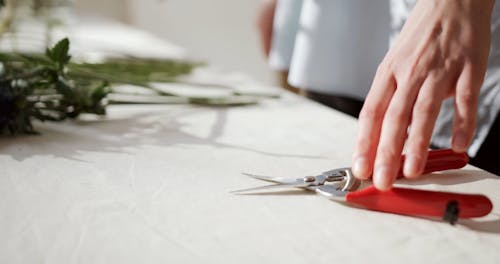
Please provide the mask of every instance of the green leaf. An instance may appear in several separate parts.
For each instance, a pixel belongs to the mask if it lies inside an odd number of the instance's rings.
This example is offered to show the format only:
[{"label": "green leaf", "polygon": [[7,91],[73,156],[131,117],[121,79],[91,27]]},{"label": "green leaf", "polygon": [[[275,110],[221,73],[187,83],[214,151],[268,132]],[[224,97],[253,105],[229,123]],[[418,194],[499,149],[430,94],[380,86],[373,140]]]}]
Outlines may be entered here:
[{"label": "green leaf", "polygon": [[0,7],[4,7],[5,5],[5,1],[4,0],[0,0]]},{"label": "green leaf", "polygon": [[69,47],[70,43],[68,38],[63,38],[65,39],[60,40],[55,46],[50,49],[47,49],[46,54],[47,56],[61,68],[69,62],[71,57],[69,54]]}]

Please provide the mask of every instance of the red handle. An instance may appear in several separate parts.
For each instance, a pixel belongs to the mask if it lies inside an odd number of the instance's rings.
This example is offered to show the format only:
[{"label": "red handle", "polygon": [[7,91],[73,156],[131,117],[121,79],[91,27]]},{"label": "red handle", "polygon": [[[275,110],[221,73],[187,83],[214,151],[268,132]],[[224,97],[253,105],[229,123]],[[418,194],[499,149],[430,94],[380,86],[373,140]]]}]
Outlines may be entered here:
[{"label": "red handle", "polygon": [[[450,149],[441,149],[437,150],[429,150],[426,164],[424,170],[422,174],[424,174],[439,171],[454,169],[458,169],[463,167],[468,164],[469,158],[466,153],[457,153]],[[397,177],[402,177],[403,175],[401,169]],[[404,163],[405,157],[403,154],[402,159],[402,163]]]},{"label": "red handle", "polygon": [[444,215],[449,202],[456,201],[458,204],[459,211],[458,218],[468,218],[484,216],[491,212],[493,206],[491,202],[486,196],[482,195],[461,194],[457,193],[430,191],[401,188],[394,188],[389,191],[380,191],[372,186],[359,191],[348,193],[346,196],[346,201],[371,210],[407,215],[418,216],[441,217]]}]

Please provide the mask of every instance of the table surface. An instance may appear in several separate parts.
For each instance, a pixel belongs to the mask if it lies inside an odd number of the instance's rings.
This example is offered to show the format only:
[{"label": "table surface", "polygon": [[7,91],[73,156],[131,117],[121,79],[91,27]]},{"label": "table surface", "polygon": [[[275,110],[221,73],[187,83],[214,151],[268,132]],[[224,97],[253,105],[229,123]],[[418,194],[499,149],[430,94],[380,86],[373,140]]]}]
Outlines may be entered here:
[{"label": "table surface", "polygon": [[430,175],[414,182],[400,181],[401,185],[436,190],[486,194],[494,203],[493,212],[487,217],[471,220],[461,220],[455,227],[440,221],[382,213],[352,208],[303,190],[293,190],[256,195],[234,195],[229,191],[263,184],[240,173],[247,172],[294,177],[316,173],[349,164],[356,126],[354,119],[294,95],[287,94],[279,100],[265,100],[258,105],[228,108],[179,105],[159,106],[113,106],[104,120],[87,119],[63,124],[37,124],[41,136],[0,137],[0,194],[0,263],[301,263],[364,262],[449,263],[497,263],[500,259],[500,178],[472,167]]},{"label": "table surface", "polygon": [[[356,129],[356,120],[300,97],[285,93],[281,99],[263,101],[257,105],[231,108],[182,105],[154,106],[113,106],[105,119],[86,118],[62,124],[35,124],[42,134],[38,136],[0,137],[0,263],[358,263],[363,262],[380,263],[500,263],[500,178],[470,166],[463,169],[433,174],[414,182],[400,181],[399,185],[425,189],[486,194],[494,203],[493,211],[488,217],[460,221],[455,227],[440,221],[375,212],[348,207],[303,190],[293,190],[256,195],[233,195],[230,191],[264,184],[240,174],[244,172],[292,177],[299,177],[349,165]],[[256,85],[240,75],[221,74],[231,83]],[[203,82],[221,81],[221,75],[209,73],[196,77]],[[178,49],[167,48],[160,53],[161,45],[150,39],[157,47],[155,54],[179,53]],[[82,47],[102,46],[102,40],[91,40],[99,44],[82,43]],[[107,32],[117,32],[117,26],[110,24]]]}]

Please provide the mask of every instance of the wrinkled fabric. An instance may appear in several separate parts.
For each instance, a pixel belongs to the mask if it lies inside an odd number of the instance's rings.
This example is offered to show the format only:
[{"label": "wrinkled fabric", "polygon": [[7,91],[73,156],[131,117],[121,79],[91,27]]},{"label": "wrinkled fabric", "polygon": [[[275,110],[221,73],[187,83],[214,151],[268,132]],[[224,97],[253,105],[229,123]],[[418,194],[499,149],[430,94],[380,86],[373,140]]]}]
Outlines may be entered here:
[{"label": "wrinkled fabric", "polygon": [[[497,264],[500,257],[500,178],[469,166],[461,170],[452,170],[413,181],[397,180],[400,186],[433,190],[485,194],[494,203],[493,212],[487,217],[459,222],[455,227],[443,222],[353,208],[304,190],[283,190],[257,195],[234,195],[231,191],[267,184],[240,174],[244,172],[292,178],[319,173],[335,168],[349,166],[356,128],[354,119],[300,97],[287,94],[278,100],[262,100],[259,105],[233,108],[184,105],[112,105],[105,119],[91,119],[61,124],[37,123],[41,136],[0,138],[0,194],[0,263],[16,264],[33,263],[67,264],[78,263],[250,263],[324,264],[339,263],[482,263]],[[213,79],[228,78],[226,74]]]}]

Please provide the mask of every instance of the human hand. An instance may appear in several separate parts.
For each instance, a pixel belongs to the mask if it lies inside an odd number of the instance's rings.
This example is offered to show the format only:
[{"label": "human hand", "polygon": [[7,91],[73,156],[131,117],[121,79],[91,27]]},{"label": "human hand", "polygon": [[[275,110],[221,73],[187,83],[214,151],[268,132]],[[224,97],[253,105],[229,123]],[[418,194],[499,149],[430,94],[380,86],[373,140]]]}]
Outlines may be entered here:
[{"label": "human hand", "polygon": [[267,57],[270,51],[272,35],[273,31],[273,24],[274,16],[277,0],[261,0],[260,8],[259,11],[256,23],[260,35],[260,39],[262,46],[264,52]]},{"label": "human hand", "polygon": [[413,10],[403,28],[395,44],[388,52],[377,70],[373,83],[359,117],[359,125],[353,160],[353,172],[356,177],[366,179],[373,173],[374,186],[382,191],[390,189],[400,169],[400,159],[406,139],[406,159],[403,166],[404,177],[416,179],[422,172],[426,161],[429,144],[442,101],[453,95],[455,99],[455,114],[453,128],[452,147],[455,152],[465,152],[471,141],[475,129],[478,98],[487,65],[490,43],[490,21],[494,0],[455,0],[451,1],[433,0],[419,0]]}]

